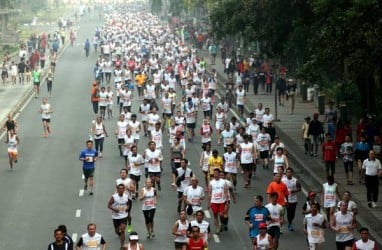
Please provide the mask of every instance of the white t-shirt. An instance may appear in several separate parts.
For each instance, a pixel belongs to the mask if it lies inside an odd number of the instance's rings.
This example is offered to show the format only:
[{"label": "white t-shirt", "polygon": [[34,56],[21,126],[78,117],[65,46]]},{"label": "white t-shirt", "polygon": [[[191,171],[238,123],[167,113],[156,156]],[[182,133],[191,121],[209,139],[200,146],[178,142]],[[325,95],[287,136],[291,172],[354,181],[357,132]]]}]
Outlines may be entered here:
[{"label": "white t-shirt", "polygon": [[40,104],[42,105],[40,107],[42,111],[41,115],[42,119],[51,119],[51,105],[48,103],[44,104]]}]

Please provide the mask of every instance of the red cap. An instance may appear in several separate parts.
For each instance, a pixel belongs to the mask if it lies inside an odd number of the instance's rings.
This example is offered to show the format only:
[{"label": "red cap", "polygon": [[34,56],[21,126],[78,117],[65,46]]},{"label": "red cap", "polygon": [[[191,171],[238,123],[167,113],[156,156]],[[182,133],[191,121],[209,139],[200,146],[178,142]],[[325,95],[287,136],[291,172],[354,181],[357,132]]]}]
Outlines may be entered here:
[{"label": "red cap", "polygon": [[265,222],[261,222],[258,226],[258,229],[267,229],[267,224]]},{"label": "red cap", "polygon": [[316,196],[316,193],[312,191],[311,190],[308,194],[308,197],[312,197]]}]

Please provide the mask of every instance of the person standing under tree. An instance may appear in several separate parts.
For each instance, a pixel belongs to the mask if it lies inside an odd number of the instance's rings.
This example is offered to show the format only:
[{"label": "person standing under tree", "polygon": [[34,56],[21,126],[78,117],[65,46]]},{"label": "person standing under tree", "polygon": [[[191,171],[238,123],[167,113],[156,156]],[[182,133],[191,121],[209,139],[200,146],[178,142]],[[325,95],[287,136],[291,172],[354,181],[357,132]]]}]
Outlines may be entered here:
[{"label": "person standing under tree", "polygon": [[345,142],[341,145],[340,149],[340,153],[342,157],[346,175],[347,181],[347,185],[354,185],[353,182],[353,156],[354,152],[353,143],[351,142],[351,138],[348,134],[346,137],[345,135]]}]

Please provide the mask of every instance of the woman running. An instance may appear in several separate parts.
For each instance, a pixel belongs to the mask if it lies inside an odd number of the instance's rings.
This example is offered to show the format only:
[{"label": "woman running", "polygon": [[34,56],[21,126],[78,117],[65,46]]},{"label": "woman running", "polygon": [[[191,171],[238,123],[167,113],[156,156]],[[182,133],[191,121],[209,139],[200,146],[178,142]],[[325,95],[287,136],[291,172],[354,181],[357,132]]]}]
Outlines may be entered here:
[{"label": "woman running", "polygon": [[15,131],[13,130],[11,130],[9,135],[8,142],[8,153],[10,168],[10,170],[13,170],[13,163],[17,163],[17,156],[18,150],[17,152],[17,147],[20,141]]},{"label": "woman running", "polygon": [[157,194],[156,190],[153,186],[152,181],[151,179],[146,179],[145,186],[141,190],[139,195],[139,199],[142,203],[142,209],[145,220],[145,221],[147,232],[146,238],[148,239],[152,237],[156,237],[153,229],[154,225],[154,219],[157,201]]},{"label": "woman running", "polygon": [[94,137],[95,145],[95,149],[98,153],[99,157],[102,158],[103,146],[105,136],[108,137],[104,123],[102,122],[102,118],[99,116],[98,116],[92,126],[91,131]]}]

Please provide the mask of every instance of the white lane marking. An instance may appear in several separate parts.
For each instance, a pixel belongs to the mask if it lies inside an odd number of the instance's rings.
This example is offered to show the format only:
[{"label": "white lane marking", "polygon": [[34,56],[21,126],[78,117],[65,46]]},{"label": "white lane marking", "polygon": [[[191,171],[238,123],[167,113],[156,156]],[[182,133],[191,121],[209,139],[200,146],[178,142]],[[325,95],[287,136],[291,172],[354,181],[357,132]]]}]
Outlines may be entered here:
[{"label": "white lane marking", "polygon": [[220,240],[218,235],[217,234],[213,234],[214,241],[217,243],[220,243]]},{"label": "white lane marking", "polygon": [[81,210],[79,209],[76,210],[76,215],[75,215],[78,219],[81,215]]},{"label": "white lane marking", "polygon": [[206,217],[207,218],[211,218],[211,216],[208,210],[205,210],[204,213]]},{"label": "white lane marking", "polygon": [[83,181],[85,178],[85,177],[82,173],[82,177],[81,177]]},{"label": "white lane marking", "polygon": [[84,196],[84,189],[80,189],[79,194],[80,198],[82,196]]},{"label": "white lane marking", "polygon": [[20,109],[18,114],[24,110],[24,109],[29,103],[32,99],[33,97],[34,99],[34,95],[32,94],[22,107]]},{"label": "white lane marking", "polygon": [[78,237],[77,233],[73,233],[71,239],[72,237],[73,242],[76,242],[77,241],[77,237]]}]

